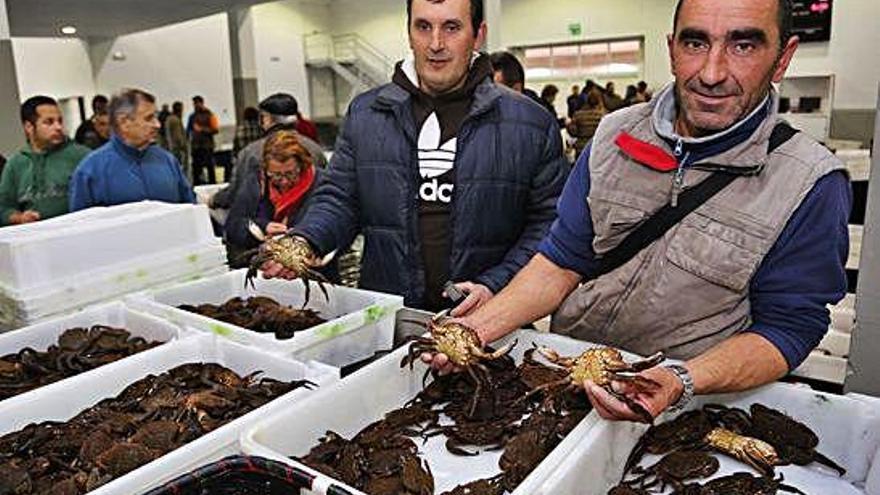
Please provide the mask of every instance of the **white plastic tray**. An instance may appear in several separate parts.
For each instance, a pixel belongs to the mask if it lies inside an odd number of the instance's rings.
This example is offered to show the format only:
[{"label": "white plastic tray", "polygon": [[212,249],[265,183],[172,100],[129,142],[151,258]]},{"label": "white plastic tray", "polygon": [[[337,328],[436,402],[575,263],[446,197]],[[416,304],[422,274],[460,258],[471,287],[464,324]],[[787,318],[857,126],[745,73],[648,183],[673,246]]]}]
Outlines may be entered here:
[{"label": "white plastic tray", "polygon": [[290,355],[302,360],[314,360],[335,366],[344,366],[372,356],[378,351],[392,349],[396,313],[403,305],[402,297],[338,286],[328,286],[329,303],[317,287],[313,284],[309,308],[317,310],[327,323],[296,333],[292,339],[284,340],[178,309],[178,305],[221,304],[234,297],[268,296],[283,304],[298,308],[302,306],[304,299],[304,284],[300,281],[255,279],[255,290],[244,284],[246,270],[239,270],[219,276],[158,290],[152,290],[127,298],[130,302],[169,320],[201,330],[216,333],[240,343],[259,346],[270,351]]},{"label": "white plastic tray", "polygon": [[[284,380],[309,379],[323,388],[339,380],[336,369],[317,363],[305,364],[204,334],[188,337],[65,381],[65,387],[51,390],[47,387],[30,394],[26,403],[0,402],[0,435],[16,431],[31,423],[47,421],[65,421],[105,398],[117,396],[128,385],[151,374],[158,374],[186,363],[211,362],[220,364],[244,376],[261,369],[266,377]],[[237,440],[243,430],[265,415],[291,409],[293,405],[314,391],[300,388],[273,401],[174,451],[91,492],[92,495],[129,495],[146,491],[204,464],[238,453]]]},{"label": "white plastic tray", "polygon": [[202,205],[160,205],[153,202],[142,205],[102,208],[77,216],[67,224],[39,222],[25,228],[0,231],[0,284],[9,291],[21,291],[50,284],[57,280],[89,275],[97,268],[123,264],[137,258],[151,256],[157,253],[206,244],[215,240],[206,207]]},{"label": "white plastic tray", "polygon": [[131,265],[126,271],[99,277],[100,273],[69,283],[59,283],[52,289],[30,299],[17,299],[5,293],[0,288],[0,331],[7,331],[33,324],[96,304],[117,298],[125,294],[151,287],[205,278],[228,272],[222,248],[213,248],[200,252],[188,251],[174,256],[178,261],[162,266]]},{"label": "white plastic tray", "polygon": [[[242,450],[247,454],[271,458],[306,470],[319,476],[314,486],[326,486],[330,483],[345,486],[355,494],[362,495],[359,491],[315,471],[289,458],[306,454],[329,429],[349,438],[374,421],[381,419],[385,413],[402,406],[422,390],[422,377],[425,367],[420,363],[411,371],[398,365],[409,349],[404,347],[300,403],[293,408],[263,420],[242,437]],[[501,452],[483,452],[477,457],[460,457],[449,454],[445,448],[445,437],[438,436],[419,446],[423,458],[427,459],[435,479],[435,493],[441,493],[465,482],[493,476],[500,473],[498,462]],[[597,423],[598,416],[592,412],[568,435],[512,494],[517,495],[531,495],[552,475],[556,468],[576,446],[581,445],[590,429]],[[592,344],[561,336],[522,330],[499,342],[499,346],[515,338],[519,340],[511,355],[520,361],[524,352],[535,343],[552,347],[565,355],[577,355]]]},{"label": "white plastic tray", "polygon": [[[64,317],[56,318],[11,332],[0,335],[0,356],[15,353],[28,347],[41,351],[56,343],[58,338],[65,330],[76,327],[90,327],[98,324],[125,328],[134,336],[142,337],[149,341],[169,342],[180,337],[181,329],[175,325],[151,315],[133,310],[121,302],[116,302],[85,309]],[[5,400],[3,404],[15,401],[27,401],[26,396],[38,390],[50,390],[54,388],[62,388],[69,378]]]},{"label": "white plastic tray", "polygon": [[[877,455],[880,444],[880,401],[859,396],[839,396],[815,392],[803,386],[782,384],[774,384],[748,393],[702,397],[693,404],[695,408],[707,403],[719,403],[748,409],[755,402],[779,409],[808,425],[820,438],[819,450],[847,469],[845,477],[839,478],[835,472],[815,464],[808,467],[790,466],[777,468],[777,472],[784,475],[786,483],[796,487],[810,495],[880,495],[880,479],[866,490],[864,485],[873,466],[874,477],[880,478],[880,459]],[[532,493],[536,495],[564,494],[603,495],[618,482],[628,455],[640,436],[646,431],[647,426],[630,423],[616,423],[601,421],[564,461],[551,479]],[[715,477],[738,471],[751,471],[748,466],[720,455],[721,469]],[[649,464],[657,460],[659,456],[646,456],[644,463]]]}]

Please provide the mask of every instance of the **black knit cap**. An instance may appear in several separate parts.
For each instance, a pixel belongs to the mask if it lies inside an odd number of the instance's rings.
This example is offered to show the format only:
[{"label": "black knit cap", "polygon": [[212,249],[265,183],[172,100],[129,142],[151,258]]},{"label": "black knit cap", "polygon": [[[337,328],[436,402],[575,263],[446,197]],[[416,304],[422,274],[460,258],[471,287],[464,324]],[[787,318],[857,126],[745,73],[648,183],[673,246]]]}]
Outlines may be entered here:
[{"label": "black knit cap", "polygon": [[277,93],[268,97],[258,104],[260,110],[273,115],[284,116],[294,116],[298,115],[298,102],[292,95],[284,93]]}]

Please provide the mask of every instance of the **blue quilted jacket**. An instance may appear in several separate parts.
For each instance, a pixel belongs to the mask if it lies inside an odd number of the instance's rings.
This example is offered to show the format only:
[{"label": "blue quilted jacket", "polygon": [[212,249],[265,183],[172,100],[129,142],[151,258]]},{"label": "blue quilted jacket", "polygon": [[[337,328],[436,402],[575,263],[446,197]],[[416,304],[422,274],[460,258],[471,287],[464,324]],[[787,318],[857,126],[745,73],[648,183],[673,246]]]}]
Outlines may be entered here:
[{"label": "blue quilted jacket", "polygon": [[[559,129],[553,117],[539,105],[486,79],[476,88],[472,108],[459,130],[452,212],[450,275],[454,281],[472,281],[486,285],[497,294],[534,255],[555,217],[555,204],[570,170],[564,157]],[[420,307],[424,301],[425,281],[418,227],[418,188],[420,183],[417,154],[417,131],[412,114],[409,92],[392,83],[358,96],[350,106],[329,167],[317,187],[306,215],[293,230],[307,239],[323,254],[348,245],[358,231],[366,237],[360,285],[367,289],[403,295],[407,306]]]}]

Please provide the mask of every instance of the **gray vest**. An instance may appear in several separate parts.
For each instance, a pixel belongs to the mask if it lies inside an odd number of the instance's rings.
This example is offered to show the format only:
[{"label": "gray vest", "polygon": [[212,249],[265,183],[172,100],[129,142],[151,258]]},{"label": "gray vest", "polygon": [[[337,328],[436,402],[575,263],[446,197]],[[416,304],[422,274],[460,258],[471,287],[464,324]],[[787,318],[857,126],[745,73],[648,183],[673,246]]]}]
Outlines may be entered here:
[{"label": "gray vest", "polygon": [[[739,178],[619,269],[582,284],[564,302],[553,317],[552,331],[584,340],[616,346],[645,356],[661,350],[677,359],[690,359],[751,325],[749,287],[752,277],[799,205],[820,178],[833,171],[843,169],[843,164],[822,146],[801,132],[768,156],[769,137],[778,120],[775,104],[772,113],[748,140],[723,153],[700,162],[733,167],[761,167],[758,174]],[[651,117],[655,102],[624,109],[604,117],[591,146],[589,203],[595,234],[593,245],[598,256],[613,249],[637,226],[670,201],[673,173],[660,173],[633,160],[614,143],[619,134],[624,131],[639,140],[670,151],[668,144],[655,133]],[[709,177],[710,172],[689,169],[685,177],[685,189]]]}]

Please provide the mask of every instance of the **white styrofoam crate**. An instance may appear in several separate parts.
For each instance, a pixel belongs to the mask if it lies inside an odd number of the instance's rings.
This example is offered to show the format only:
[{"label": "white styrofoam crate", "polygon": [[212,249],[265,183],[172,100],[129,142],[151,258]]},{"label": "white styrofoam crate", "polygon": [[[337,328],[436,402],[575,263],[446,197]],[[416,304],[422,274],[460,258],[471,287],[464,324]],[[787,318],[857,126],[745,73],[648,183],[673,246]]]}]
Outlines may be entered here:
[{"label": "white styrofoam crate", "polygon": [[[106,398],[117,396],[130,384],[152,374],[158,374],[187,363],[216,363],[231,369],[242,376],[261,370],[266,377],[282,380],[308,379],[323,388],[338,381],[338,370],[313,361],[306,364],[205,334],[196,334],[65,381],[62,387],[41,389],[29,394],[27,402],[0,402],[0,436],[16,431],[31,423],[49,421],[65,421]],[[237,440],[243,431],[265,415],[290,409],[297,402],[314,392],[301,387],[159,458],[89,493],[93,495],[129,495],[143,492],[202,465],[239,452]]]},{"label": "white styrofoam crate", "polygon": [[259,333],[176,308],[180,305],[221,304],[235,297],[268,296],[283,304],[298,308],[304,303],[304,285],[301,281],[255,279],[255,288],[245,287],[245,269],[218,276],[163,289],[148,291],[130,296],[128,301],[167,319],[204,331],[216,333],[240,343],[259,346],[272,352],[282,353],[303,360],[314,360],[335,366],[345,366],[372,356],[378,351],[392,349],[396,313],[403,305],[402,297],[339,286],[326,285],[329,295],[329,302],[313,282],[309,308],[317,311],[328,322],[297,333],[291,339],[281,340],[272,335]]},{"label": "white styrofoam crate", "polygon": [[[388,412],[401,407],[422,390],[422,377],[425,367],[420,361],[413,370],[400,367],[400,362],[409,350],[405,346],[351,375],[344,380],[319,392],[288,410],[264,419],[243,435],[241,440],[242,450],[249,455],[255,455],[277,460],[317,475],[315,487],[327,487],[331,483],[344,486],[354,494],[363,495],[363,493],[289,458],[306,455],[327,430],[331,430],[349,438],[371,423],[382,418]],[[502,453],[482,451],[477,457],[454,456],[446,451],[444,436],[436,436],[419,446],[423,458],[427,460],[435,480],[435,492],[440,493],[465,482],[493,476],[499,473],[498,461]],[[513,493],[513,495],[531,495],[552,476],[558,465],[581,443],[598,420],[598,415],[592,412],[560,443]],[[517,361],[521,361],[523,353],[535,343],[552,347],[564,355],[577,355],[593,344],[557,335],[521,330],[498,342],[498,347],[517,338],[518,343],[511,354]],[[627,353],[629,360],[636,357]],[[318,490],[309,493],[324,493]]]},{"label": "white styrofoam crate", "polygon": [[794,376],[843,385],[847,376],[848,370],[848,359],[843,357],[828,355],[818,351],[813,351],[797,369],[792,372]]},{"label": "white styrofoam crate", "polygon": [[[37,308],[27,306],[28,302],[7,299],[0,291],[0,332],[5,332],[41,323],[68,315],[95,305],[108,303],[117,300],[125,291],[117,293],[113,291],[96,290],[92,292],[72,291],[52,295],[50,299],[41,303]],[[214,268],[177,273],[183,277],[156,284],[156,287],[160,287],[177,284],[184,280],[188,281],[211,277],[229,272],[225,265]]]},{"label": "white styrofoam crate", "polygon": [[850,173],[852,181],[865,181],[869,180],[871,164],[870,150],[864,149],[839,149],[836,153],[837,157],[845,164],[847,169]]},{"label": "white styrofoam crate", "polygon": [[849,230],[850,244],[849,257],[846,264],[847,269],[857,270],[859,267],[863,233],[863,226],[859,225],[850,225]]},{"label": "white styrofoam crate", "polygon": [[21,291],[49,285],[58,280],[89,276],[93,271],[102,267],[126,264],[132,260],[171,250],[207,244],[215,240],[207,209],[204,205],[162,205],[152,202],[135,206],[101,207],[73,218],[63,226],[57,222],[38,222],[20,229],[14,228],[0,230],[0,284],[8,291]]},{"label": "white styrofoam crate", "polygon": [[[34,325],[0,335],[0,356],[17,353],[23,349],[28,348],[43,351],[53,344],[57,344],[58,337],[67,329],[78,327],[90,328],[95,325],[105,325],[123,328],[129,331],[133,337],[142,337],[148,341],[170,342],[180,337],[182,331],[178,326],[148,314],[134,310],[121,302],[114,302],[77,311],[67,316],[54,318]],[[64,382],[70,378],[6,399],[3,404],[15,401],[27,401],[27,395],[39,390],[48,390],[65,387]]]},{"label": "white styrofoam crate", "polygon": [[[861,397],[840,396],[816,392],[804,386],[781,384],[774,384],[746,393],[700,397],[693,403],[692,409],[708,403],[718,403],[747,409],[756,402],[781,410],[809,426],[820,438],[819,450],[848,470],[842,479],[833,471],[815,464],[806,467],[792,466],[777,468],[777,472],[784,475],[785,483],[796,487],[809,494],[848,495],[880,495],[880,483],[865,485],[870,476],[880,478],[880,458],[877,454],[880,447],[880,401]],[[565,459],[551,479],[533,492],[537,495],[563,494],[604,495],[619,482],[628,454],[648,426],[632,423],[601,421]],[[718,456],[722,467],[716,477],[738,471],[752,471],[748,466],[725,456]],[[660,456],[646,456],[644,464],[648,465],[658,460]]]}]

